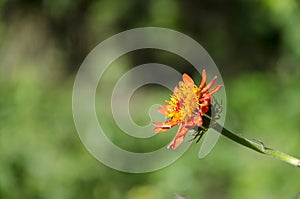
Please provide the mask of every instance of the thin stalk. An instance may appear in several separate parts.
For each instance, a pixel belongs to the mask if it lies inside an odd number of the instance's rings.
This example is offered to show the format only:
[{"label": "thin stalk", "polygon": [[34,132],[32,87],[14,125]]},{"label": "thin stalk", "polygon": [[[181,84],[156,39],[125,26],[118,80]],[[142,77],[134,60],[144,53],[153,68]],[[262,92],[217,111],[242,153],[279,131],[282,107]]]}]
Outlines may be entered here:
[{"label": "thin stalk", "polygon": [[[215,121],[212,127],[212,128],[219,132],[226,137],[246,147],[256,151],[260,153],[268,155],[280,160],[297,167],[300,167],[300,160],[292,156],[277,150],[271,148],[265,147],[263,143],[255,140],[251,140],[240,135],[238,135],[221,126],[221,125],[216,122]],[[209,119],[211,119],[208,115],[204,115]]]}]

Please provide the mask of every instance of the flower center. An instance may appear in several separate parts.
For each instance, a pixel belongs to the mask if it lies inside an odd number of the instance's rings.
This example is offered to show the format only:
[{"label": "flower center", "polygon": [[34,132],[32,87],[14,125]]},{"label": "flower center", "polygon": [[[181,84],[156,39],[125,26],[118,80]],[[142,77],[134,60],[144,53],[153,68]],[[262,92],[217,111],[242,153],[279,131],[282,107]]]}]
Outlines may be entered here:
[{"label": "flower center", "polygon": [[179,84],[179,86],[174,89],[174,93],[171,97],[171,100],[168,101],[171,111],[169,115],[168,113],[168,117],[172,117],[172,120],[181,121],[186,121],[190,119],[199,108],[199,104],[197,95],[196,95],[198,88],[189,84],[181,81]]}]

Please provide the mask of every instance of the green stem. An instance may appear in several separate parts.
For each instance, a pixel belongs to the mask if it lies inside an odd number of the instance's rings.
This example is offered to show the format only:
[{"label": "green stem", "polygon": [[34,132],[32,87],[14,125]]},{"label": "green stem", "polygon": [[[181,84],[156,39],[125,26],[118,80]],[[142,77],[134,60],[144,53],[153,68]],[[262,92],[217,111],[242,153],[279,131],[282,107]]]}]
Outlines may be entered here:
[{"label": "green stem", "polygon": [[[300,167],[300,160],[294,157],[277,150],[271,148],[265,147],[263,143],[255,140],[251,140],[236,134],[226,129],[216,122],[215,122],[212,127],[213,128],[220,133],[230,139],[242,145],[258,152],[264,154],[271,156],[285,162],[297,167]],[[210,120],[210,116],[205,116],[209,117]]]}]

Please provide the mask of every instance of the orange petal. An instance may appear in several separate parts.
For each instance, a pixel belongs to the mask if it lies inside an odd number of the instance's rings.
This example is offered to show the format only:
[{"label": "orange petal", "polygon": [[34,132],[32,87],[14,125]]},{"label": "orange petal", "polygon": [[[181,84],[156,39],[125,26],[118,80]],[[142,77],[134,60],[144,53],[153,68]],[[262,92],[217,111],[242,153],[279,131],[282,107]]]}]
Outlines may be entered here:
[{"label": "orange petal", "polygon": [[201,106],[200,115],[202,116],[209,111],[209,106],[207,105],[202,107]]},{"label": "orange petal", "polygon": [[211,82],[205,87],[201,90],[201,93],[204,93],[212,87],[215,82],[217,78],[217,76],[215,76]]},{"label": "orange petal", "polygon": [[182,123],[179,127],[177,134],[178,137],[182,136],[186,136],[185,135],[189,129],[188,127],[187,129],[186,123]]},{"label": "orange petal", "polygon": [[198,122],[198,117],[200,116],[197,115],[195,116],[194,116],[188,120],[185,124],[185,128],[192,129],[196,126]]},{"label": "orange petal", "polygon": [[168,147],[169,148],[176,149],[182,142],[185,136],[189,129],[184,127],[186,126],[183,124],[181,124],[179,128],[176,136],[172,142]]},{"label": "orange petal", "polygon": [[185,137],[177,137],[179,138],[175,138],[172,142],[172,143],[168,145],[170,146],[166,147],[169,149],[170,148],[174,150],[181,144],[184,138]]},{"label": "orange petal", "polygon": [[176,95],[179,91],[178,87],[176,86],[173,91],[174,95]]},{"label": "orange petal", "polygon": [[194,82],[192,78],[188,75],[185,73],[184,73],[182,77],[185,83],[191,87],[195,86],[194,85]]},{"label": "orange petal", "polygon": [[168,115],[169,107],[171,106],[167,105],[163,105],[163,106],[158,107],[158,111],[162,114],[166,116]]},{"label": "orange petal", "polygon": [[202,126],[203,122],[202,117],[200,115],[197,122],[197,126],[200,126],[198,127]]},{"label": "orange petal", "polygon": [[217,86],[207,94],[211,95],[215,93],[222,88],[222,85],[219,85]]},{"label": "orange petal", "polygon": [[156,127],[162,127],[163,125],[163,123],[161,122],[153,122],[153,125]]},{"label": "orange petal", "polygon": [[202,72],[202,80],[200,85],[199,88],[201,90],[205,87],[206,83],[206,72],[204,69]]},{"label": "orange petal", "polygon": [[195,127],[196,126],[202,126],[203,123],[202,118],[199,112],[198,114],[194,116],[191,120],[191,124],[189,124],[189,128],[191,129]]},{"label": "orange petal", "polygon": [[154,127],[155,125],[154,132],[156,133],[160,133],[165,131],[171,128],[173,126],[169,125],[164,124],[166,123],[158,122],[153,122]]},{"label": "orange petal", "polygon": [[178,123],[175,122],[171,120],[169,120],[163,123],[161,122],[153,122],[154,127],[155,125],[154,132],[157,133],[163,132],[169,129],[178,124]]},{"label": "orange petal", "polygon": [[175,125],[172,125],[172,121],[170,120],[167,121],[163,123],[161,122],[153,122],[153,125],[156,127],[165,128],[169,129],[173,127]]},{"label": "orange petal", "polygon": [[160,133],[165,131],[169,129],[170,128],[166,128],[156,127],[154,129],[154,133]]}]

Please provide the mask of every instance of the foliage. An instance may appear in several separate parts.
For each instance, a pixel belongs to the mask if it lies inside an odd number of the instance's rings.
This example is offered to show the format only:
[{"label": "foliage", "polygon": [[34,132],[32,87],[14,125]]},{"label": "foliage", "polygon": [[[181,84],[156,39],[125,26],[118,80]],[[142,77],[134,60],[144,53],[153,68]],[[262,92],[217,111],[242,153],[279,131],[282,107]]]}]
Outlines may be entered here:
[{"label": "foliage", "polygon": [[[213,151],[204,159],[198,159],[199,144],[194,144],[177,162],[160,171],[144,174],[129,174],[116,171],[106,167],[93,158],[83,146],[76,132],[72,118],[71,95],[75,72],[89,51],[106,38],[123,30],[143,26],[158,26],[175,29],[191,36],[202,44],[209,52],[217,64],[224,78],[228,102],[226,123],[227,127],[248,137],[259,138],[267,145],[299,157],[300,125],[299,127],[300,71],[299,63],[300,55],[299,2],[295,0],[281,1],[264,0],[260,1],[241,0],[219,1],[158,1],[118,1],[114,0],[90,1],[77,0],[73,1],[27,0],[4,1],[0,2],[0,96],[0,198],[43,198],[47,199],[90,198],[126,198],[130,199],[149,198],[170,198],[177,194],[186,195],[190,198],[295,198],[300,196],[299,169],[295,168],[236,145],[225,138],[220,138]],[[107,71],[107,93],[111,92],[111,85],[122,72],[135,65],[151,62],[165,63],[191,75],[195,72],[190,68],[184,68],[187,63],[173,55],[155,51],[146,51],[147,53],[135,52],[126,58],[120,59],[121,71]],[[169,91],[152,92],[151,88],[142,88],[136,100],[143,100],[147,95],[147,103],[138,103],[138,107],[131,113],[145,124],[149,119],[144,112],[138,111],[147,109],[150,102],[160,102],[169,95]],[[113,138],[117,143],[121,136],[111,118],[108,114],[106,126],[112,129]],[[138,146],[139,150],[150,150],[160,145],[144,141]],[[122,147],[135,148],[135,141],[122,137]]]}]

